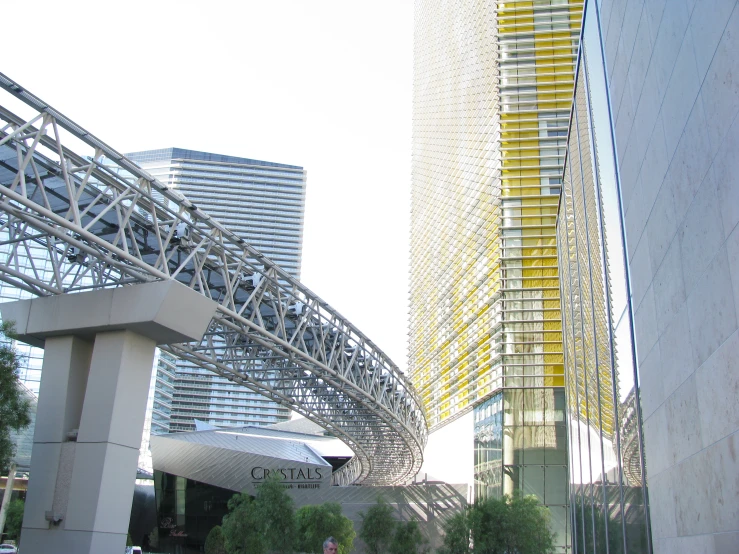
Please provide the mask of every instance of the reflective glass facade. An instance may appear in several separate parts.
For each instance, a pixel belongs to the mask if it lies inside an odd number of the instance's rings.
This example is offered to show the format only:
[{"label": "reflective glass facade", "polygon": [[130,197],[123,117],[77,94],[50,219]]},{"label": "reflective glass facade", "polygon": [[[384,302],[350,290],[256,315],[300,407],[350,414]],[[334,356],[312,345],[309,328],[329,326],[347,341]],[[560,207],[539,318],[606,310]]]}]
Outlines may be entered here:
[{"label": "reflective glass facade", "polygon": [[431,432],[473,410],[475,496],[498,495],[520,489],[534,493],[552,508],[560,549],[567,549],[566,484],[567,466],[564,424],[564,376],[555,226],[574,80],[574,70],[582,13],[582,1],[552,0],[505,1],[423,0],[416,2],[410,275],[409,371],[426,409]]},{"label": "reflective glass facade", "polygon": [[409,369],[426,407],[432,429],[471,409],[473,405],[504,387],[563,386],[560,316],[554,229],[573,83],[573,70],[583,3],[554,0],[506,2],[426,1],[416,4],[410,294]]},{"label": "reflective glass facade", "polygon": [[139,459],[139,467],[149,472],[153,471],[150,447],[150,439],[151,435],[165,434],[170,432],[171,413],[176,371],[177,358],[171,354],[157,348],[148,394],[146,413]]},{"label": "reflective glass facade", "polygon": [[567,438],[565,414],[565,393],[561,388],[531,388],[527,389],[505,389],[476,406],[474,411],[475,427],[475,491],[477,497],[496,496],[518,490],[527,495],[535,495],[550,509],[552,528],[557,536],[556,542],[562,551],[566,551],[569,545],[570,520],[567,507],[568,498],[567,485],[568,481]]},{"label": "reflective glass facade", "polygon": [[602,54],[598,7],[594,0],[588,0],[586,8],[581,51],[578,60],[575,100],[570,124],[567,154],[557,227],[558,248],[561,278],[569,451],[570,510],[574,551],[578,553],[651,553],[648,499],[646,488],[638,381],[632,326],[633,317],[624,247],[620,189],[612,137],[612,122]]},{"label": "reflective glass facade", "polygon": [[[299,279],[300,272],[305,201],[306,172],[301,167],[177,148],[167,148],[134,153],[125,155],[168,187],[178,189],[194,204],[275,262],[288,273]],[[211,372],[179,360],[173,373],[174,360],[164,352],[160,356],[156,376],[156,386],[152,396],[151,432],[155,434],[195,430],[195,419],[218,426],[268,425],[289,419],[289,410],[253,392]]]},{"label": "reflective glass facade", "polygon": [[301,261],[305,198],[306,172],[301,167],[177,148],[164,149],[125,154],[131,159],[168,187],[181,191],[190,201],[275,262],[286,272],[299,279]]},{"label": "reflective glass facade", "polygon": [[235,495],[233,491],[156,470],[154,474],[158,542],[156,546],[157,551],[166,552],[199,552],[203,550],[208,533],[216,526],[221,524],[224,516],[228,514],[228,501]]}]

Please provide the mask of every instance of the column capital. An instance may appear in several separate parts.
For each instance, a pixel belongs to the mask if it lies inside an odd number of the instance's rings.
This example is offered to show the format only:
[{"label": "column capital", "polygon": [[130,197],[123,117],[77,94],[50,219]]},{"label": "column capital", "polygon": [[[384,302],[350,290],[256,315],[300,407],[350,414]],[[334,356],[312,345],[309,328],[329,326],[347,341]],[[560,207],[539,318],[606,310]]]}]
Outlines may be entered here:
[{"label": "column capital", "polygon": [[216,311],[217,303],[174,280],[168,280],[122,287],[16,301],[0,304],[0,312],[4,321],[14,321],[17,339],[34,346],[43,347],[47,337],[74,335],[92,340],[97,333],[112,331],[128,330],[154,340],[157,345],[201,340]]}]

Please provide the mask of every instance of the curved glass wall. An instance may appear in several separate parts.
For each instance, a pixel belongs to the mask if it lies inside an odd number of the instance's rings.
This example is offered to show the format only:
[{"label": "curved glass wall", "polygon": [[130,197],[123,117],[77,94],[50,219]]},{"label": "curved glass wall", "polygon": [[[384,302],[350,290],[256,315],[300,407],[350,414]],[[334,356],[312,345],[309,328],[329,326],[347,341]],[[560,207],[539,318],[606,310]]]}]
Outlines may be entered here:
[{"label": "curved glass wall", "polygon": [[612,126],[599,23],[599,1],[587,0],[578,62],[574,104],[570,124],[567,153],[557,226],[558,253],[560,266],[568,428],[569,432],[570,511],[574,553],[651,553],[648,501],[642,440],[637,367],[635,363],[628,270],[626,265],[620,192],[612,135]]}]

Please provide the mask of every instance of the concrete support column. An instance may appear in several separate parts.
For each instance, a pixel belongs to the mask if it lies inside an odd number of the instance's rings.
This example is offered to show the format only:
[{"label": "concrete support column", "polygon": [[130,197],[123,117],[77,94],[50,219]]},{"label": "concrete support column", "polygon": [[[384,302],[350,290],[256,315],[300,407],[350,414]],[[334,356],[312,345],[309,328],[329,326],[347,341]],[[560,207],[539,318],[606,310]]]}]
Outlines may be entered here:
[{"label": "concrete support column", "polygon": [[200,340],[216,310],[215,303],[173,281],[10,303],[0,306],[3,320],[14,321],[20,339],[45,349],[22,537],[22,549],[27,554],[39,554],[59,551],[81,553],[124,552],[128,527],[149,384],[157,344]]},{"label": "concrete support column", "polygon": [[[24,517],[23,546],[25,551],[50,552],[61,547],[70,552],[124,552],[149,383],[156,347],[155,341],[127,330],[97,333],[93,344],[74,336],[47,338],[31,465],[27,509],[28,522]],[[34,508],[40,505],[48,508],[44,510]]]},{"label": "concrete support column", "polygon": [[7,515],[8,507],[13,493],[14,481],[16,470],[16,464],[13,460],[10,465],[2,500],[0,504],[0,539],[2,539]]},{"label": "concrete support column", "polygon": [[515,426],[515,419],[513,415],[513,411],[510,407],[511,403],[509,396],[521,392],[508,390],[503,393],[504,401],[503,420],[503,433],[502,437],[503,443],[502,461],[503,467],[501,473],[501,477],[503,485],[502,490],[504,494],[512,495],[517,486],[509,474],[505,470],[506,466],[513,466],[515,459],[514,455],[515,445],[513,434],[513,430]]},{"label": "concrete support column", "polygon": [[[47,338],[40,387],[30,473],[36,476],[33,485],[28,484],[22,534],[24,544],[35,544],[42,537],[36,536],[40,530],[44,532],[53,528],[49,518],[63,518],[63,508],[66,504],[66,494],[55,495],[60,469],[63,474],[69,474],[74,457],[69,455],[69,449],[75,445],[69,441],[74,432],[79,428],[93,344],[74,336]],[[62,448],[68,451],[62,463]],[[37,505],[42,509],[28,509]]]}]

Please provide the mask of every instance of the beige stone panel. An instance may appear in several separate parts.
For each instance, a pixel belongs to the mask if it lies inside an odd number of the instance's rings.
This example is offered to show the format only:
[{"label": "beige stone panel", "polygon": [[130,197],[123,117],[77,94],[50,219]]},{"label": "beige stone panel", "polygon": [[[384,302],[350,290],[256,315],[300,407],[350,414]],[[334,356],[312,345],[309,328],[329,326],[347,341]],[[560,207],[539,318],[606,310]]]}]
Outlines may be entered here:
[{"label": "beige stone panel", "polygon": [[698,399],[702,437],[705,444],[710,445],[739,430],[739,369],[737,365],[737,353],[739,353],[739,330],[723,343],[703,365],[694,373]]}]

